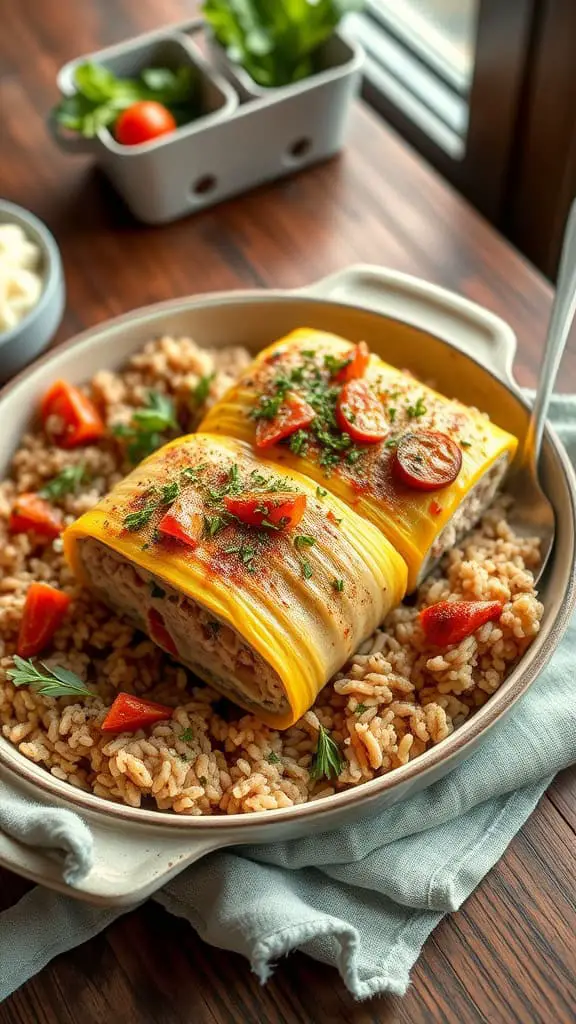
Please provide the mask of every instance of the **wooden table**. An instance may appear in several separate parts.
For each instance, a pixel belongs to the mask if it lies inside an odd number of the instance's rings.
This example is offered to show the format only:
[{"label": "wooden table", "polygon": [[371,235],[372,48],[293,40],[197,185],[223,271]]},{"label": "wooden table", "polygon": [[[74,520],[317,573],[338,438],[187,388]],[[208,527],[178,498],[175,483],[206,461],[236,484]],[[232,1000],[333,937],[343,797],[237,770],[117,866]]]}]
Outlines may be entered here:
[{"label": "wooden table", "polygon": [[[55,72],[65,60],[190,13],[191,3],[179,0],[89,0],[74,5],[58,0],[0,0],[0,194],[30,208],[50,225],[61,245],[68,283],[68,307],[58,340],[136,306],[192,292],[259,286],[296,286],[357,261],[381,263],[436,281],[486,305],[511,323],[519,336],[518,378],[527,384],[533,376],[550,306],[550,288],[479,216],[368,110],[358,105],[352,118],[348,147],[342,158],[166,228],[138,227],[87,159],[61,156],[46,136],[42,119],[55,97]],[[0,1024],[229,1024],[264,1020],[276,1024],[367,1022],[492,1022],[569,1022],[576,1006],[574,872],[576,817],[576,773],[561,774],[499,863],[460,912],[443,921],[429,941],[413,974],[413,984],[405,999],[381,998],[359,1006],[348,996],[335,971],[297,954],[279,965],[271,983],[263,990],[242,958],[203,945],[189,926],[150,903],[125,917],[82,948],[59,958],[0,1007]],[[13,903],[28,887],[22,880],[0,871],[0,909]],[[576,364],[573,357],[562,378],[576,390]]]}]

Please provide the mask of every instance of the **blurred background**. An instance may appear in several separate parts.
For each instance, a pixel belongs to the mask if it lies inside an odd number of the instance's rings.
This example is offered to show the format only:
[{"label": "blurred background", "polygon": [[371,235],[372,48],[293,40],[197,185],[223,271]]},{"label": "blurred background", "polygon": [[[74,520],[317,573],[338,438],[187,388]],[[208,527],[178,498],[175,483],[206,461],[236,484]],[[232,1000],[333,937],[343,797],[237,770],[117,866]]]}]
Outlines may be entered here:
[{"label": "blurred background", "polygon": [[350,15],[350,28],[366,48],[368,58],[363,89],[365,98],[547,276],[555,279],[562,231],[569,206],[576,193],[576,0],[366,0],[365,13]]}]

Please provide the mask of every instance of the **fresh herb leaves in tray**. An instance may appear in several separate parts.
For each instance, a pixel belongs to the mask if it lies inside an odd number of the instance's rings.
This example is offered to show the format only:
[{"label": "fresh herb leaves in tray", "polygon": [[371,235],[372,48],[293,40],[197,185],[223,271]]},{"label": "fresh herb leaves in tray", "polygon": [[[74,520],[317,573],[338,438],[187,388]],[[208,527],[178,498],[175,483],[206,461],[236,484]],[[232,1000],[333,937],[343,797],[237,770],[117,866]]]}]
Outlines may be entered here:
[{"label": "fresh herb leaves in tray", "polygon": [[120,113],[142,100],[153,100],[169,108],[178,125],[193,120],[198,113],[198,100],[196,86],[196,76],[192,67],[184,66],[174,70],[166,68],[149,68],[142,70],[137,79],[117,78],[109,69],[93,62],[77,66],[74,76],[75,94],[63,99],[54,111],[55,120],[66,129],[78,132],[86,138],[95,137],[100,129],[112,127]]},{"label": "fresh herb leaves in tray", "polygon": [[242,66],[257,84],[266,87],[279,87],[304,79],[318,70],[317,50],[332,36],[344,14],[362,9],[363,0],[290,0],[289,4],[275,0],[204,0],[203,13],[217,40],[226,49],[229,60]]}]

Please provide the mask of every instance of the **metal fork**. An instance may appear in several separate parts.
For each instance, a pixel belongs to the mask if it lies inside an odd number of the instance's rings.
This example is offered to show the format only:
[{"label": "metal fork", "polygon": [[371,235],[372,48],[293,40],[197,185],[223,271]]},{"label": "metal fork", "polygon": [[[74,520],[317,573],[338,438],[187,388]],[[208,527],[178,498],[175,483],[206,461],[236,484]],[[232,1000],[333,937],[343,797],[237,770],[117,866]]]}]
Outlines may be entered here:
[{"label": "metal fork", "polygon": [[539,483],[538,464],[547,412],[559,368],[576,310],[576,199],[572,205],[565,228],[556,291],[550,318],[539,374],[537,388],[527,431],[521,452],[519,466],[506,488],[515,500],[510,516],[511,524],[515,531],[523,536],[532,535],[540,538],[542,559],[536,579],[541,577],[553,547],[555,532],[555,516],[553,508]]}]

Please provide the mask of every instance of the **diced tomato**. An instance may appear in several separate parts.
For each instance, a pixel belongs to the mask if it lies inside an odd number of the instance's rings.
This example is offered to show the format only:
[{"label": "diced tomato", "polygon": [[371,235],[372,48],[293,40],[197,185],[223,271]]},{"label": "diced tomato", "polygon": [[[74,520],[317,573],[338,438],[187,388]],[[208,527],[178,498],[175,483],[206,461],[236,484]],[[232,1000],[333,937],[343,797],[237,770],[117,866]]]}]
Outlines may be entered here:
[{"label": "diced tomato", "polygon": [[140,729],[171,717],[173,709],[163,705],[145,700],[139,697],[124,693],[119,693],[108,712],[101,726],[102,731],[115,733],[128,732],[134,732]]},{"label": "diced tomato", "polygon": [[258,420],[256,428],[256,448],[266,448],[276,444],[297,431],[310,425],[315,417],[314,409],[300,396],[295,393],[288,393],[274,418],[269,420],[262,418]]},{"label": "diced tomato", "polygon": [[70,604],[70,596],[42,582],[34,582],[28,587],[19,634],[17,648],[18,655],[23,658],[30,658],[44,650],[61,624]]},{"label": "diced tomato", "polygon": [[157,644],[173,656],[178,657],[178,651],[175,643],[165,624],[163,617],[155,607],[148,610],[148,619],[150,636]]},{"label": "diced tomato", "polygon": [[51,427],[49,436],[60,447],[67,449],[97,441],[105,434],[105,426],[95,404],[77,388],[63,380],[58,380],[51,386],[42,399],[40,412],[42,421],[45,426],[50,417],[57,417],[63,425],[55,432]]},{"label": "diced tomato", "polygon": [[300,522],[305,512],[307,500],[305,495],[288,492],[269,492],[271,493],[248,494],[237,496],[225,496],[224,503],[227,511],[249,526],[260,527],[270,525],[283,529],[293,528]]},{"label": "diced tomato", "polygon": [[63,528],[61,518],[48,502],[31,492],[27,492],[18,496],[12,508],[9,520],[9,528],[12,533],[34,533],[47,539],[54,539],[59,536]]},{"label": "diced tomato", "polygon": [[438,505],[440,504],[434,500],[432,500],[429,506],[429,512],[433,515],[439,515],[442,511],[442,506]]},{"label": "diced tomato", "polygon": [[371,391],[365,381],[353,379],[345,384],[338,398],[336,408],[336,419],[341,430],[349,434],[354,441],[360,443],[377,443],[383,440],[388,432],[388,424],[383,411],[381,403]]},{"label": "diced tomato", "polygon": [[419,619],[428,642],[438,646],[444,647],[458,643],[470,635],[487,622],[499,618],[502,611],[502,604],[497,601],[442,601],[422,610],[419,614]]},{"label": "diced tomato", "polygon": [[462,463],[462,453],[458,445],[445,433],[430,431],[421,431],[417,433],[408,433],[401,438],[396,448],[393,464],[393,472],[398,480],[412,489],[431,491],[447,486],[453,482],[459,474]]},{"label": "diced tomato", "polygon": [[361,340],[354,348],[345,366],[340,369],[336,376],[337,381],[345,382],[364,377],[370,358],[370,352],[367,343]]},{"label": "diced tomato", "polygon": [[199,513],[188,511],[184,508],[173,508],[160,519],[157,529],[161,535],[174,539],[192,548],[196,548],[202,535],[203,527],[202,517]]}]

